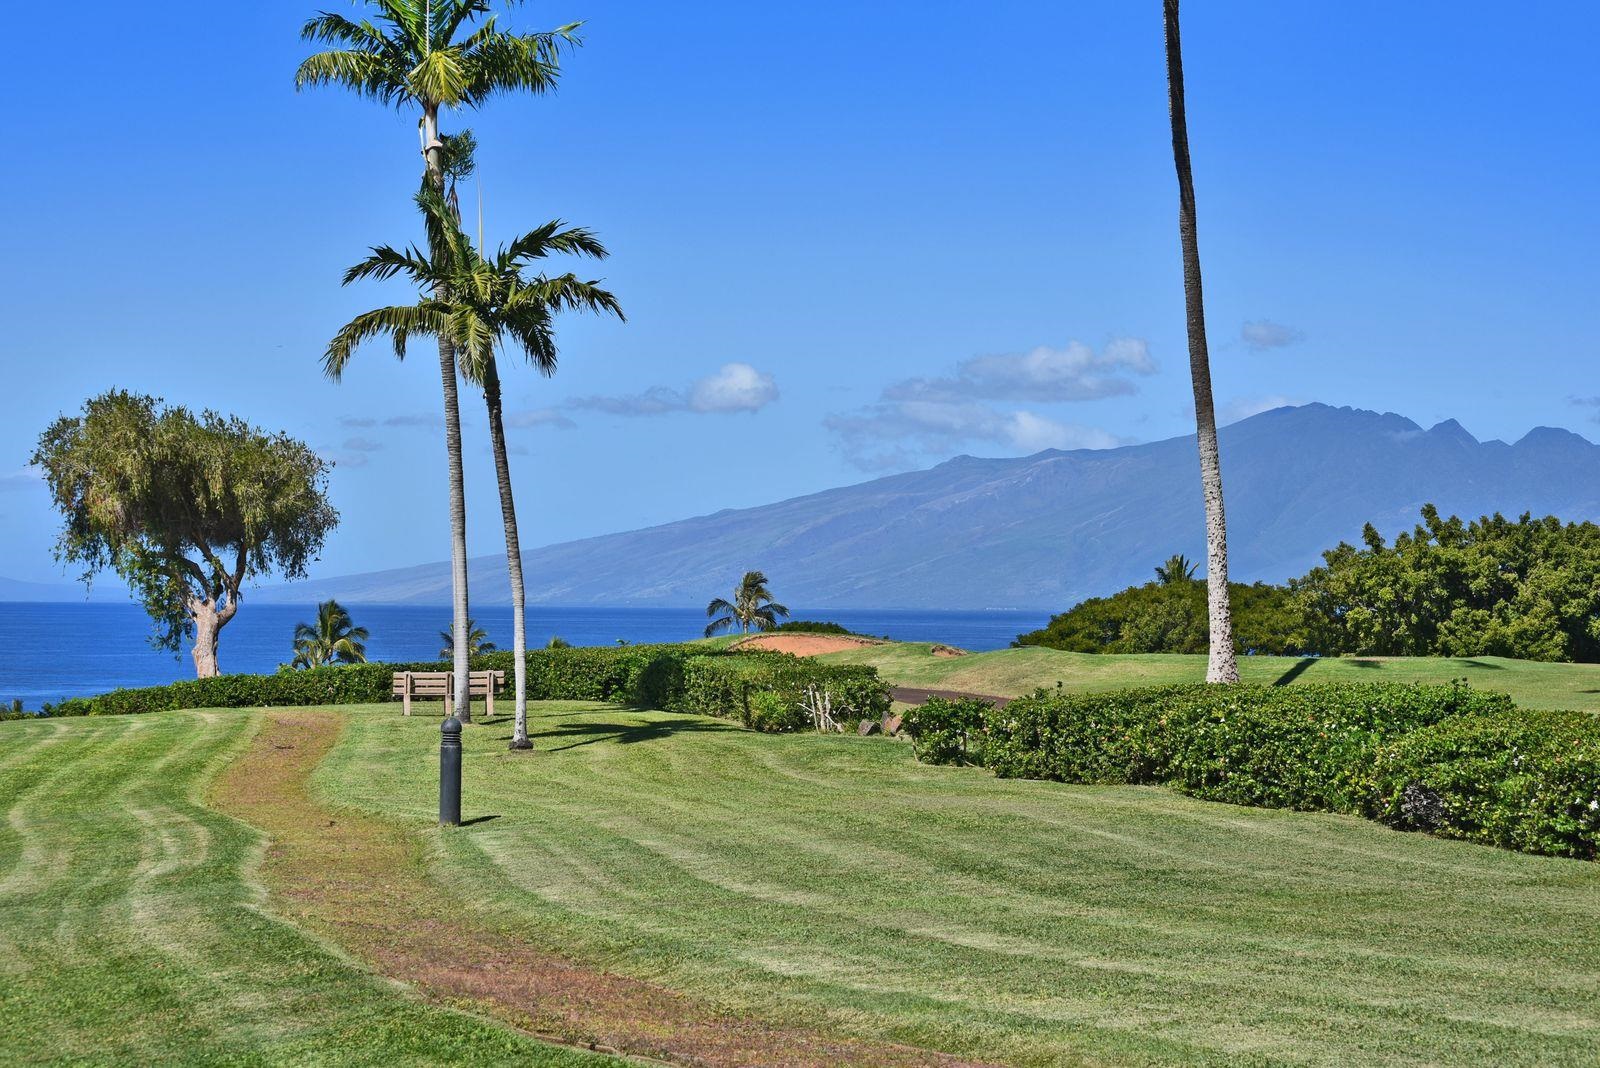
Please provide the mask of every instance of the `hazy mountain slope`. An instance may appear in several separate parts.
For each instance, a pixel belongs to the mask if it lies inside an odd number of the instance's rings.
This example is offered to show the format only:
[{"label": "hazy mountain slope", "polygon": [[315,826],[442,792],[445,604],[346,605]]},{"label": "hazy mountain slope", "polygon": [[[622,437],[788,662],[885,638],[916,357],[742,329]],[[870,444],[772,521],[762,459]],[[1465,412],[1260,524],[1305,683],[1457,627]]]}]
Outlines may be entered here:
[{"label": "hazy mountain slope", "polygon": [[[1059,607],[1148,578],[1154,565],[1176,551],[1203,559],[1203,518],[1192,437],[1108,450],[1050,451],[1018,459],[957,458],[929,470],[907,473],[768,505],[527,551],[525,557],[530,604],[694,604],[726,590],[748,566],[765,569],[782,599],[793,605],[928,608]],[[1553,513],[1569,519],[1600,519],[1600,447],[1566,431],[1540,427],[1515,444],[1479,442],[1452,420],[1427,430],[1401,416],[1314,404],[1266,412],[1224,429],[1221,435],[1235,578],[1279,579],[1302,572],[1339,539],[1354,540],[1368,519],[1389,533],[1413,524],[1420,504],[1431,500],[1447,512]],[[258,591],[257,599],[310,601],[331,594],[351,602],[448,602],[447,565],[431,565]],[[504,562],[491,557],[473,561],[474,603],[504,603]]]}]

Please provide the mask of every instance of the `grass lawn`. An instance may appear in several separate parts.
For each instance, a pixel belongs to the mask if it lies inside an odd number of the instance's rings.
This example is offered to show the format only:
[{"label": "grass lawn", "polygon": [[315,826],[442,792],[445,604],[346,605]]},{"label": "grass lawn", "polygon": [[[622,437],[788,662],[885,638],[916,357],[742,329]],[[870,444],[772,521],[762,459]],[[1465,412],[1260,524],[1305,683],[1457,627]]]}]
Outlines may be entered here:
[{"label": "grass lawn", "polygon": [[904,743],[880,738],[754,735],[717,721],[596,706],[552,705],[535,709],[536,754],[508,754],[503,720],[467,730],[466,816],[479,822],[445,834],[433,831],[435,723],[378,707],[358,712],[311,782],[330,801],[401,821],[435,845],[431,871],[479,919],[609,968],[764,1017],[1012,1063],[1594,1064],[1600,1061],[1600,867],[1401,834],[1354,818],[1243,809],[1188,799],[1158,789],[1081,787],[994,779],[982,771],[918,766]]},{"label": "grass lawn", "polygon": [[[1205,656],[1154,654],[1107,655],[1074,653],[1040,648],[1014,648],[953,658],[934,657],[928,643],[895,643],[821,656],[822,662],[872,664],[889,682],[899,685],[1011,696],[1062,683],[1068,690],[1099,691],[1141,686],[1204,681]],[[1508,691],[1518,703],[1527,707],[1600,711],[1600,665],[1545,663],[1490,657],[1464,659],[1424,658],[1300,658],[1255,656],[1240,658],[1240,672],[1246,682],[1446,682],[1465,677],[1477,688]]]},{"label": "grass lawn", "polygon": [[0,932],[0,1062],[307,1064],[520,1063],[583,1066],[618,1062],[549,1046],[462,1013],[426,1005],[261,909],[264,893],[253,879],[263,848],[259,834],[201,804],[207,782],[253,737],[260,715],[247,711],[227,711],[0,724]]}]

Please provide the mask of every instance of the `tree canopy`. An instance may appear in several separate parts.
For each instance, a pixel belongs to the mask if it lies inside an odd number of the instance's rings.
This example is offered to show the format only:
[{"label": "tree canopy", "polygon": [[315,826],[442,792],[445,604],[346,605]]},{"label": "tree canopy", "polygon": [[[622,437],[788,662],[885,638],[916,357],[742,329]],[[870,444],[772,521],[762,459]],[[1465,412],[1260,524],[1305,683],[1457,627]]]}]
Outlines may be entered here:
[{"label": "tree canopy", "polygon": [[[210,672],[215,672],[215,633],[234,616],[245,581],[274,572],[291,579],[303,576],[339,517],[326,497],[326,463],[304,444],[283,434],[270,434],[235,418],[208,411],[198,415],[148,396],[114,390],[86,401],[81,415],[60,417],[43,432],[31,462],[42,469],[53,503],[65,520],[56,545],[57,559],[83,567],[86,583],[96,572],[110,568],[125,581],[155,622],[154,645],[176,651],[185,635],[209,640]],[[197,639],[196,662],[200,674],[208,674]]]},{"label": "tree canopy", "polygon": [[[1174,560],[1157,569],[1163,577],[1107,597],[1091,598],[1052,618],[1046,627],[1020,636],[1015,643],[1082,652],[1109,653],[1206,653],[1209,646],[1206,585],[1185,566],[1172,571]],[[1292,593],[1280,585],[1231,583],[1233,633],[1238,650],[1246,653],[1284,655],[1304,653],[1310,649],[1305,627]]]},{"label": "tree canopy", "polygon": [[1453,516],[1445,519],[1431,503],[1422,509],[1422,522],[1389,545],[1370,523],[1365,529],[1361,549],[1344,542],[1324,554],[1325,564],[1290,584],[1303,606],[1314,643],[1321,649],[1359,655],[1436,656],[1495,655],[1545,661],[1600,662],[1600,527],[1588,522],[1564,524],[1552,515],[1537,519],[1526,513],[1514,522],[1498,514],[1467,522]]}]

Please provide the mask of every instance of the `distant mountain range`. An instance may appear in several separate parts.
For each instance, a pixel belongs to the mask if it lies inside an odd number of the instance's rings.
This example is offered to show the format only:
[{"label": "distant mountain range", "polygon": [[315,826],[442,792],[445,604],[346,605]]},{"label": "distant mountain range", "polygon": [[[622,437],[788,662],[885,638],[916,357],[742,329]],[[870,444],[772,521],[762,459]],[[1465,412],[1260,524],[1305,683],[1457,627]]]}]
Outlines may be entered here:
[{"label": "distant mountain range", "polygon": [[[1062,608],[1149,578],[1155,565],[1176,552],[1204,560],[1203,517],[1193,436],[1106,450],[1050,451],[1015,459],[957,458],[934,467],[753,508],[736,510],[524,552],[528,597],[531,604],[634,606],[696,605],[725,592],[748,567],[765,570],[781,600],[810,610],[843,607],[938,609]],[[1258,414],[1221,431],[1233,574],[1237,580],[1281,580],[1304,572],[1340,539],[1354,541],[1369,520],[1388,535],[1411,526],[1425,501],[1468,517],[1490,512],[1553,514],[1569,520],[1600,519],[1600,447],[1567,430],[1538,427],[1514,444],[1477,440],[1453,419],[1427,429],[1399,415],[1312,404]],[[439,563],[258,590],[253,600],[310,603],[333,595],[348,603],[449,603],[448,565]],[[504,557],[471,560],[473,603],[507,602]]]}]

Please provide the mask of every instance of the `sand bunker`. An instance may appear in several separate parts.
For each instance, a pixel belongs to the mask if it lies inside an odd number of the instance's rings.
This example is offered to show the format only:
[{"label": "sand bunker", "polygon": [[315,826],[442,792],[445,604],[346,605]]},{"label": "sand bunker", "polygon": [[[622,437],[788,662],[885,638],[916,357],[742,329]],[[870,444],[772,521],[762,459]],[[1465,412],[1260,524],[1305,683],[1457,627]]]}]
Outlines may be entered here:
[{"label": "sand bunker", "polygon": [[842,635],[796,633],[754,635],[737,643],[732,647],[739,650],[759,650],[783,652],[798,656],[811,656],[845,651],[884,644],[882,640]]}]

